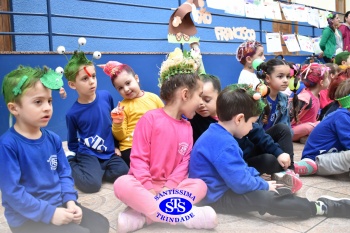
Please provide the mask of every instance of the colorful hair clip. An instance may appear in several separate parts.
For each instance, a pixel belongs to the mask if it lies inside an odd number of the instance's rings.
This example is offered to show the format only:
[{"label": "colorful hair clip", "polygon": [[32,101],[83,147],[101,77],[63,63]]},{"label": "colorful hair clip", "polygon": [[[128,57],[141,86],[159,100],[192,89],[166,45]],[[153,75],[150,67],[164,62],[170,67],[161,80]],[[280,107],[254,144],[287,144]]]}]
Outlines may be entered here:
[{"label": "colorful hair clip", "polygon": [[21,89],[25,82],[27,81],[28,77],[29,76],[23,76],[19,82],[16,86],[17,87],[14,87],[12,91],[14,94],[16,96],[22,93]]},{"label": "colorful hair clip", "polygon": [[40,80],[44,86],[52,90],[59,90],[63,85],[62,75],[61,71],[62,67],[57,67],[56,69],[58,72],[55,71],[50,69],[40,78]]},{"label": "colorful hair clip", "polygon": [[329,13],[327,16],[328,19],[333,19],[334,17],[333,13]]}]

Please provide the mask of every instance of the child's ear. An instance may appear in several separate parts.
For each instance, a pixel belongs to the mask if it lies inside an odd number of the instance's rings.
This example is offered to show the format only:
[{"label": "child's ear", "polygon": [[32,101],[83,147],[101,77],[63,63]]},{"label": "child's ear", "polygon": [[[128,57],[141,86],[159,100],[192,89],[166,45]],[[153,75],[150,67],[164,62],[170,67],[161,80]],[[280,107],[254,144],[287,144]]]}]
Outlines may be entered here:
[{"label": "child's ear", "polygon": [[185,88],[181,90],[181,94],[182,100],[186,101],[190,99],[190,94],[188,88]]},{"label": "child's ear", "polygon": [[238,115],[234,116],[234,121],[236,124],[237,125],[241,123],[241,121],[245,121],[244,114],[243,113],[239,113],[241,114],[236,114]]},{"label": "child's ear", "polygon": [[11,114],[15,116],[18,115],[18,110],[17,112],[18,105],[16,103],[10,102],[7,104],[8,109]]},{"label": "child's ear", "polygon": [[139,78],[137,74],[134,75],[136,76],[134,76],[136,81],[139,82]]},{"label": "child's ear", "polygon": [[68,85],[70,88],[75,90],[76,89],[75,84],[76,83],[72,81],[68,81]]},{"label": "child's ear", "polygon": [[252,57],[248,56],[244,59],[246,59],[246,62],[252,64],[253,60]]}]

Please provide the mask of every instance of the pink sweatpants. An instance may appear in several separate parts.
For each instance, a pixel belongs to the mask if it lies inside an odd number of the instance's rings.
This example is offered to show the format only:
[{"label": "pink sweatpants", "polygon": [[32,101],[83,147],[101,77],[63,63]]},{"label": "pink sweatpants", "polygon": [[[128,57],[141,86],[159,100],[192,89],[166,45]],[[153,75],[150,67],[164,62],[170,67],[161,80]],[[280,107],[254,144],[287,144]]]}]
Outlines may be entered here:
[{"label": "pink sweatpants", "polygon": [[[154,195],[143,186],[134,176],[130,175],[125,175],[118,178],[114,183],[114,192],[117,198],[122,201],[122,202],[136,211],[141,213],[145,215],[148,219],[148,225],[152,222],[163,222],[158,218],[156,216],[159,209],[159,203],[155,200]],[[193,204],[195,204],[202,200],[205,196],[207,192],[207,188],[206,183],[199,179],[193,179],[189,178],[182,181],[176,188],[182,190],[189,192],[196,197]],[[161,190],[165,183],[153,184],[154,189],[157,193]]]},{"label": "pink sweatpants", "polygon": [[310,122],[299,124],[295,126],[292,127],[293,133],[294,133],[293,136],[292,141],[295,142],[299,141],[301,137],[308,136],[317,125],[320,122],[318,121],[313,123]]}]

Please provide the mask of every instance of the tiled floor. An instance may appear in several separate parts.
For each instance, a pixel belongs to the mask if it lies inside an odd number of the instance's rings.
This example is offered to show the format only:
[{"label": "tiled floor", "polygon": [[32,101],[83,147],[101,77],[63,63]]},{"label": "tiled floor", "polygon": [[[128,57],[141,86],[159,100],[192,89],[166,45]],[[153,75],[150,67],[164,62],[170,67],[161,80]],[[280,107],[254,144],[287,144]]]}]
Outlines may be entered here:
[{"label": "tiled floor", "polygon": [[[300,232],[320,233],[339,232],[350,232],[350,219],[341,219],[335,218],[329,219],[325,217],[317,217],[306,220],[301,220],[293,218],[284,218],[268,215],[261,216],[257,213],[250,213],[252,214],[240,216],[219,215],[219,224],[216,229],[208,232],[253,232],[266,233],[281,232],[285,233]],[[349,177],[347,174],[335,177],[322,177],[316,176],[306,177],[302,177],[303,183],[303,187],[296,195],[306,197],[310,200],[315,200],[322,195],[330,195],[336,197],[345,197],[350,198],[350,181]],[[83,205],[96,211],[101,213],[109,219],[110,223],[110,233],[115,233],[117,229],[117,214],[124,209],[126,206],[116,199],[113,192],[113,188],[111,184],[104,184],[101,190],[95,194],[86,194],[80,193],[79,200]],[[180,226],[171,226],[164,224],[153,224],[142,229],[136,232],[203,232],[203,230],[190,230]],[[0,233],[8,233],[10,232],[3,214],[3,208],[0,206]],[[294,143],[295,157],[296,162],[300,159],[301,152],[303,145]]]}]

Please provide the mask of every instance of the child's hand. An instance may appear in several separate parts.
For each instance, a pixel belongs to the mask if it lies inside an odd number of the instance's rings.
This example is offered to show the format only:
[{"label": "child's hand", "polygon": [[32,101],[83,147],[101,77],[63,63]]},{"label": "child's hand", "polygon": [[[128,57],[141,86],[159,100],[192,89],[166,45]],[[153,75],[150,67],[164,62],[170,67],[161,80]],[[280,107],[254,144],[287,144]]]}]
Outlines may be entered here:
[{"label": "child's hand", "polygon": [[115,148],[115,154],[120,157],[121,157],[121,153],[119,149],[117,148]]},{"label": "child's hand", "polygon": [[266,181],[271,181],[271,175],[264,173],[259,176]]},{"label": "child's hand", "polygon": [[122,123],[124,119],[124,106],[120,106],[120,102],[118,102],[118,106],[111,111],[111,116],[113,120],[113,123],[118,124]]},{"label": "child's hand", "polygon": [[62,99],[64,99],[68,96],[67,95],[65,90],[62,86],[59,91],[59,94]]},{"label": "child's hand", "polygon": [[284,170],[288,169],[288,168],[291,164],[291,162],[290,155],[286,153],[284,153],[280,154],[277,158],[277,159],[279,163],[283,168]]},{"label": "child's hand", "polygon": [[69,201],[67,204],[67,209],[73,211],[73,222],[77,224],[80,224],[82,219],[82,211],[80,207],[76,205],[74,201]]},{"label": "child's hand", "polygon": [[57,207],[51,220],[51,223],[58,226],[67,224],[73,221],[74,217],[73,210],[71,210],[64,208],[60,207]]},{"label": "child's hand", "polygon": [[267,181],[267,182],[269,186],[269,191],[273,191],[277,193],[279,192],[277,191],[276,188],[284,186],[283,184],[277,184],[276,181]]}]

